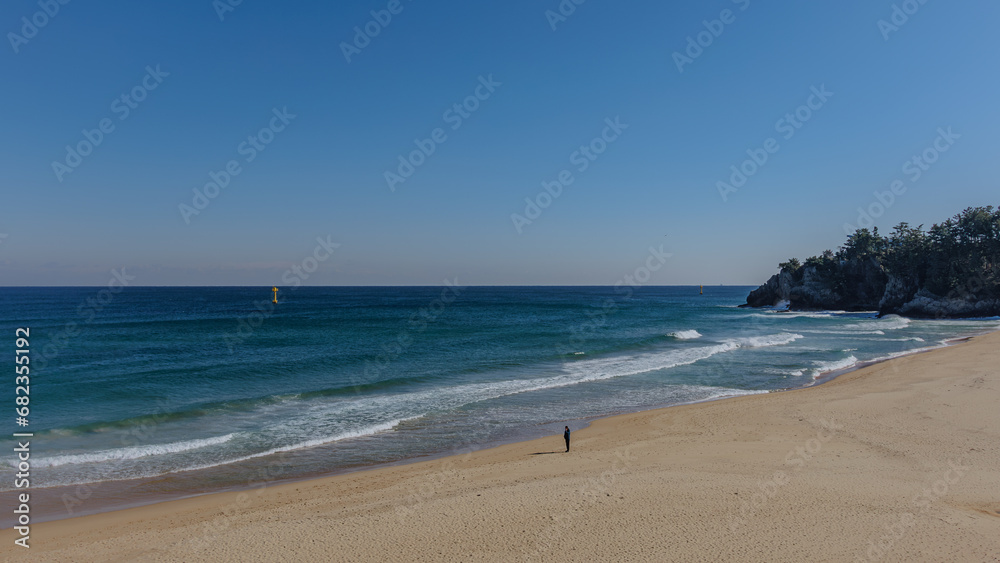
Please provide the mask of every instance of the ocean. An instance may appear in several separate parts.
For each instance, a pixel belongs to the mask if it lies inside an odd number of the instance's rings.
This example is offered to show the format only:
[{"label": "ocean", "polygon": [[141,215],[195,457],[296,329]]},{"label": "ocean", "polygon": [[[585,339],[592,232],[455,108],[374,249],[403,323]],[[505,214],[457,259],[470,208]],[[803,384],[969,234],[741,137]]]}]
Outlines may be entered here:
[{"label": "ocean", "polygon": [[[560,447],[562,425],[579,428],[595,417],[672,405],[809,386],[859,364],[941,346],[948,340],[999,329],[999,320],[914,320],[871,313],[781,311],[738,308],[752,287],[666,287],[444,287],[281,287],[274,306],[270,287],[127,288],[117,293],[97,288],[5,288],[0,295],[0,325],[13,347],[16,328],[30,327],[30,411],[28,427],[16,426],[12,403],[7,424],[11,432],[31,432],[31,480],[33,522],[215,491],[240,489],[477,449],[552,434],[554,450]],[[0,458],[0,491],[13,491],[17,460],[11,451]],[[12,526],[10,515],[0,515],[0,525]],[[13,377],[7,397],[14,402]]]}]

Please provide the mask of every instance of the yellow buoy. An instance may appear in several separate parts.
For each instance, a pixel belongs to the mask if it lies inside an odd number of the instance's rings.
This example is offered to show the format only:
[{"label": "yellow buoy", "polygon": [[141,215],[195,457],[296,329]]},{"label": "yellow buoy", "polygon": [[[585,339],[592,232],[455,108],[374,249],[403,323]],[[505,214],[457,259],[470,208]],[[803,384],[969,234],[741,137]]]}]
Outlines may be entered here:
[{"label": "yellow buoy", "polygon": [[278,289],[277,287],[273,287],[272,290],[274,293],[273,303],[277,304],[277,295]]},{"label": "yellow buoy", "polygon": [[700,288],[700,295],[703,295],[703,287],[705,286],[701,285]]}]

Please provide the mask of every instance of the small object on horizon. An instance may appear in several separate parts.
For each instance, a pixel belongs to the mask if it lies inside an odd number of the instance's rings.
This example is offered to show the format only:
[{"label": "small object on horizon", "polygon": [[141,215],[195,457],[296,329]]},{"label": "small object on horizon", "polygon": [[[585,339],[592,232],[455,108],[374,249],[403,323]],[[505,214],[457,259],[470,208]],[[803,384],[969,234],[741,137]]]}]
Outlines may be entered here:
[{"label": "small object on horizon", "polygon": [[277,287],[273,287],[272,290],[274,293],[273,303],[275,304],[279,303],[277,301],[277,295],[278,289]]},{"label": "small object on horizon", "polygon": [[702,284],[700,287],[700,293],[698,294],[703,295],[704,291],[703,292],[704,287]]}]

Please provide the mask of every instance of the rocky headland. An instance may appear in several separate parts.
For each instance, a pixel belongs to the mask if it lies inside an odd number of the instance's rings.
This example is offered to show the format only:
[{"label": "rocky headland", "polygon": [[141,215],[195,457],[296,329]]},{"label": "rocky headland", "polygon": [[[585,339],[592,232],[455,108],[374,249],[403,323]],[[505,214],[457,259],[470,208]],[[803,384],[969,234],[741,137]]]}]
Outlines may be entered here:
[{"label": "rocky headland", "polygon": [[790,310],[823,310],[878,311],[879,315],[894,314],[917,318],[959,318],[1000,316],[1000,211],[990,206],[969,209],[927,230],[901,222],[888,237],[879,236],[878,229],[858,229],[836,253],[829,250],[802,263],[794,258],[779,265],[779,272],[749,294],[745,307],[787,306]]}]

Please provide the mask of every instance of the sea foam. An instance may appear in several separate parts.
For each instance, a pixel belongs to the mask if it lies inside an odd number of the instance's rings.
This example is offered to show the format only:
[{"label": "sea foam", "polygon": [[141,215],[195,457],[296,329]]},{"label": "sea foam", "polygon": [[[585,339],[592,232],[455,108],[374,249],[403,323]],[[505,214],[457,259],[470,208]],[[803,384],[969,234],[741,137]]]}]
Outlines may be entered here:
[{"label": "sea foam", "polygon": [[668,336],[678,340],[687,340],[696,339],[704,336],[696,330],[683,330],[679,331],[668,333],[667,337]]},{"label": "sea foam", "polygon": [[858,358],[853,355],[849,355],[847,358],[826,362],[814,362],[816,367],[813,370],[813,378],[815,378],[822,374],[849,368],[852,367],[858,363]]},{"label": "sea foam", "polygon": [[152,456],[170,454],[219,445],[229,441],[235,437],[235,432],[223,436],[162,444],[154,444],[99,451],[83,454],[72,454],[49,457],[41,457],[37,460],[33,460],[33,465],[37,467],[53,467],[71,464],[96,463],[118,460],[132,460]]}]

